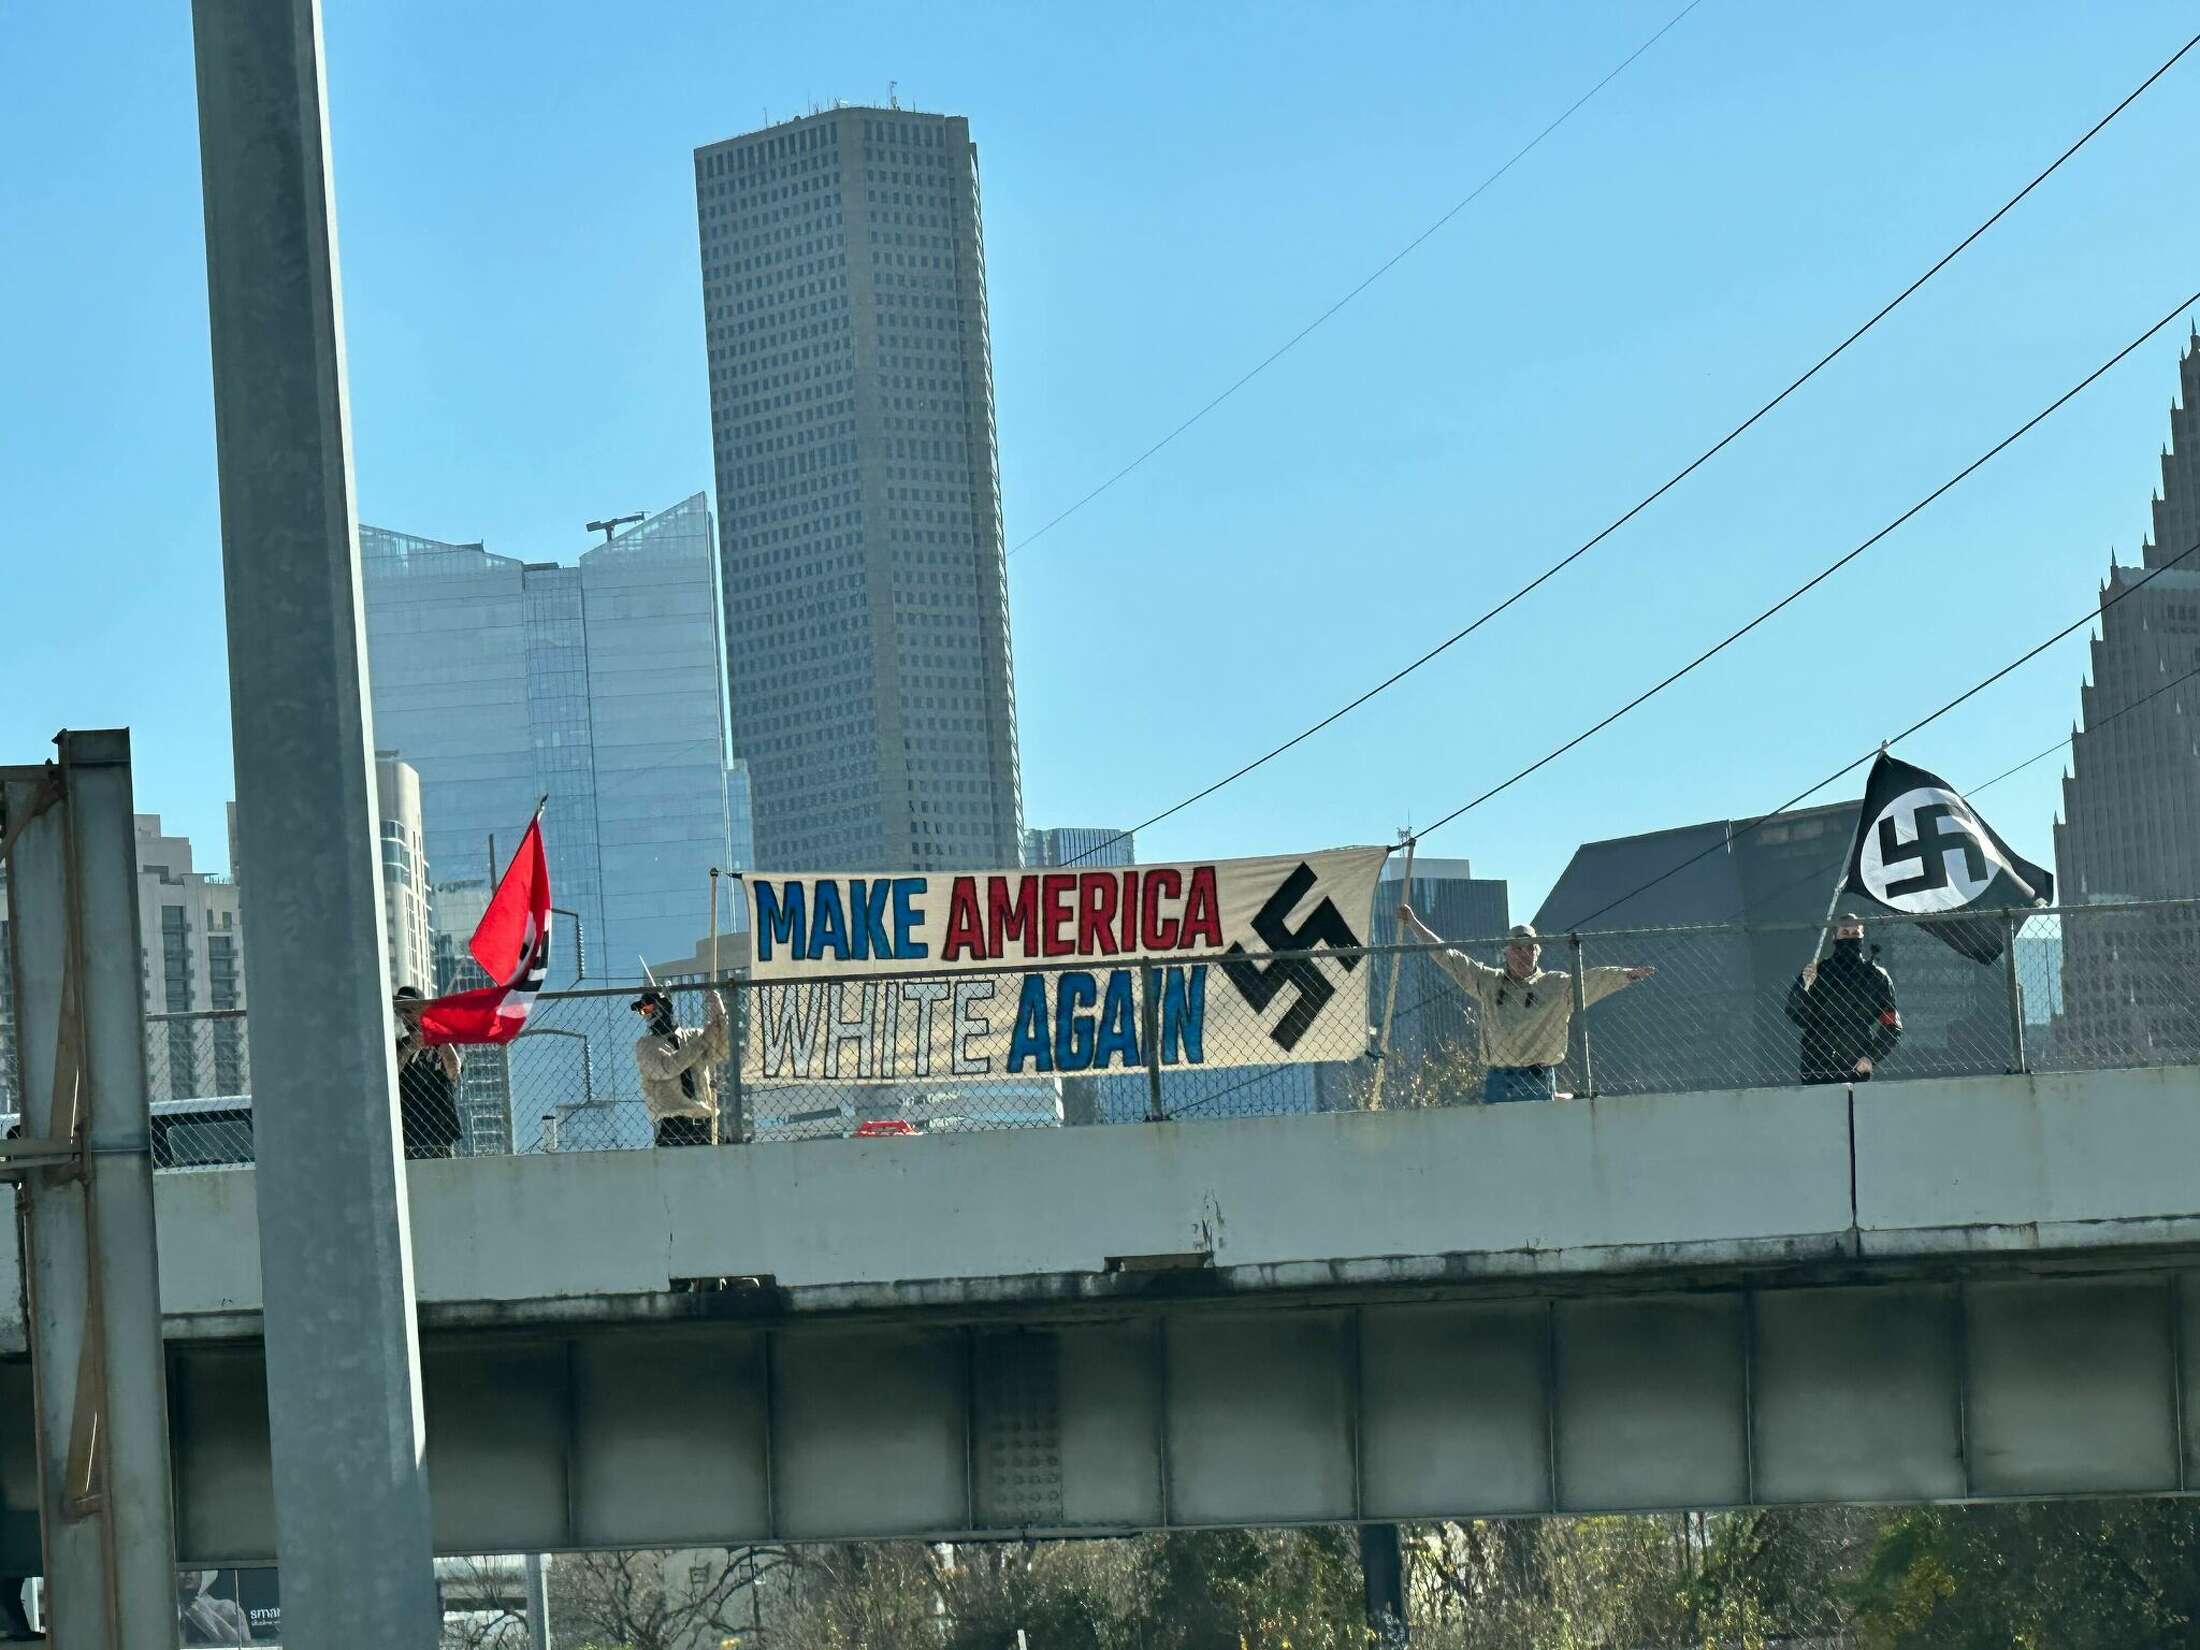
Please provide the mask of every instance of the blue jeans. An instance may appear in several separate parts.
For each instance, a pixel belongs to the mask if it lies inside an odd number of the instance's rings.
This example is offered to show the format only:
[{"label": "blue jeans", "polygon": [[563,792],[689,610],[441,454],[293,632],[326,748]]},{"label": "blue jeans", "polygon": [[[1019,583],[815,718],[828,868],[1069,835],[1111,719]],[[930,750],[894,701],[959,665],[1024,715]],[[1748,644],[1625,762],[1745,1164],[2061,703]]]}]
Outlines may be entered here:
[{"label": "blue jeans", "polygon": [[1486,1104],[1554,1099],[1555,1094],[1555,1071],[1549,1067],[1492,1066],[1486,1072],[1483,1097]]}]

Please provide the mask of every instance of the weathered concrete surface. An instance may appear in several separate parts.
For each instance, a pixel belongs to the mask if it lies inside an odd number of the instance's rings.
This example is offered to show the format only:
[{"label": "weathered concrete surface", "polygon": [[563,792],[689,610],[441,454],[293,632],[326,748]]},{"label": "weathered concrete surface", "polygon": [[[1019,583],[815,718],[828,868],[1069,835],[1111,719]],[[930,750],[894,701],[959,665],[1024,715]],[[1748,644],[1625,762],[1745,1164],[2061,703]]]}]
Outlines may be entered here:
[{"label": "weathered concrete surface", "polygon": [[[674,1277],[765,1276],[787,1292],[834,1291],[851,1304],[911,1286],[1014,1280],[1011,1293],[1049,1292],[1042,1280],[1106,1276],[1113,1262],[1188,1255],[1249,1282],[1392,1276],[1397,1263],[1463,1254],[1512,1257],[1503,1270],[1597,1267],[1600,1256],[1844,1232],[1849,1224],[1845,1097],[1801,1090],[1629,1099],[1624,1102],[794,1143],[742,1150],[524,1156],[414,1165],[411,1194],[421,1303],[570,1301],[664,1290]],[[253,1311],[258,1301],[250,1172],[164,1176],[161,1185],[165,1299],[180,1318]]]},{"label": "weathered concrete surface", "polygon": [[[1201,1291],[1228,1294],[1683,1273],[1721,1267],[1867,1263],[2023,1252],[2200,1248],[2200,1069],[1868,1085],[1846,1089],[1775,1089],[1523,1106],[796,1143],[752,1148],[488,1158],[411,1166],[412,1224],[423,1319],[440,1325],[576,1323],[685,1310],[662,1296],[674,1278],[729,1276],[772,1279],[775,1306],[797,1312],[1039,1307],[1152,1293],[1141,1257],[1201,1268]],[[158,1181],[163,1293],[172,1336],[251,1334],[260,1300],[252,1171],[164,1174]],[[0,1346],[21,1346],[12,1300],[0,1307]]]},{"label": "weathered concrete surface", "polygon": [[2168,1068],[1862,1086],[1854,1094],[1859,1248],[1865,1255],[2150,1247],[2200,1242],[2200,1176],[2193,1171],[2200,1140],[2200,1070]]}]

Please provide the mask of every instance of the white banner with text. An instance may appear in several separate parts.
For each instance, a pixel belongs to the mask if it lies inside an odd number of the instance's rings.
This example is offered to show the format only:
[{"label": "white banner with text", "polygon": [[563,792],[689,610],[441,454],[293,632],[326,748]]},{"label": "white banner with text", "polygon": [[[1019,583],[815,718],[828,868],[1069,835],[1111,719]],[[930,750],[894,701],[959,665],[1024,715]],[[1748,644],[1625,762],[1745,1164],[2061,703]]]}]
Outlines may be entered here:
[{"label": "white banner with text", "polygon": [[876,875],[751,873],[745,877],[753,952],[742,1076],[745,1083],[964,1081],[1142,1071],[1156,1046],[1164,1069],[1207,1069],[1360,1058],[1369,1048],[1366,943],[1384,848],[1370,846],[1299,855],[1145,866]]}]

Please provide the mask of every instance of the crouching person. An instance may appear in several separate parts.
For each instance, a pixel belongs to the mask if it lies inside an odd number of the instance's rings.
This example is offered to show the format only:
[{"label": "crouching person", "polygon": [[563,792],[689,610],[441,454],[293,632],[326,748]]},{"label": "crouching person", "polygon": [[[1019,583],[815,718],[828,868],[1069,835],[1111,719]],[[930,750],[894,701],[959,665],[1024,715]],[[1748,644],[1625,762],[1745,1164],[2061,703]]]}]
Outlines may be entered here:
[{"label": "crouching person", "polygon": [[721,992],[706,990],[705,1024],[700,1028],[678,1026],[670,996],[654,987],[638,996],[630,1006],[645,1022],[644,1034],[636,1042],[635,1056],[645,1103],[652,1117],[657,1147],[711,1145],[718,1111],[714,1072],[731,1050],[728,1020]]}]

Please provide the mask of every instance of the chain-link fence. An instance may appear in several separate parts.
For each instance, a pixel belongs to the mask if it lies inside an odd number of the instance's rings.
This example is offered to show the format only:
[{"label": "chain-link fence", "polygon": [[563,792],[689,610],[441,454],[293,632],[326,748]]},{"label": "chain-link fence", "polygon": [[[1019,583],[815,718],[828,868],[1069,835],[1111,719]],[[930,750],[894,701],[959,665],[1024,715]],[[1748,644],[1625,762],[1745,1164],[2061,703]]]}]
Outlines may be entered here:
[{"label": "chain-link fence", "polygon": [[152,1147],[156,1169],[223,1167],[252,1161],[248,1021],[243,1009],[147,1014],[145,1024],[145,1047]]},{"label": "chain-link fence", "polygon": [[[1817,924],[1675,927],[1547,936],[1533,955],[1506,938],[1111,969],[1065,966],[997,974],[883,975],[795,985],[735,981],[667,986],[670,1020],[652,1027],[633,1011],[636,987],[544,994],[515,1043],[458,1049],[454,1076],[434,1050],[414,1051],[401,1075],[408,1150],[418,1156],[584,1151],[1472,1104],[1488,1101],[2200,1063],[2200,900],[1870,921],[1861,945],[1845,951]],[[155,1155],[160,1168],[209,1168],[251,1161],[247,1019],[235,1011],[147,1016]]]}]

